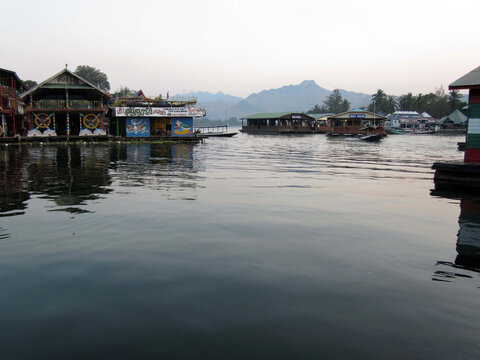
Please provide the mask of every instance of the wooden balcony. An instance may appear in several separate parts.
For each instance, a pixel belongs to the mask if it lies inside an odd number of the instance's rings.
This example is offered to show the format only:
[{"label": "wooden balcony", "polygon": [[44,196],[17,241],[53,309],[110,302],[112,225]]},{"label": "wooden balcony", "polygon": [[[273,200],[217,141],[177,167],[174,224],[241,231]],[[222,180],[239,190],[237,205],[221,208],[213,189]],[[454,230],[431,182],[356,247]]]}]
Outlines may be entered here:
[{"label": "wooden balcony", "polygon": [[75,110],[96,109],[101,109],[105,108],[101,101],[74,100],[69,100],[68,102],[63,100],[38,100],[40,101],[35,101],[29,106],[29,110],[64,110],[71,109]]}]

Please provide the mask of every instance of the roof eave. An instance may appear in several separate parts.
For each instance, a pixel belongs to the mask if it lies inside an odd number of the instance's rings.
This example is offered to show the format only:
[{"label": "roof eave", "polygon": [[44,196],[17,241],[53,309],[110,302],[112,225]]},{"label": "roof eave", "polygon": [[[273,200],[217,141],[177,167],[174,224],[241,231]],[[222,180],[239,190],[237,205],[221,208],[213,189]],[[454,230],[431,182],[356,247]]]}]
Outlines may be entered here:
[{"label": "roof eave", "polygon": [[455,85],[451,84],[450,86],[449,84],[449,90],[463,90],[476,89],[480,89],[480,84],[474,85]]}]

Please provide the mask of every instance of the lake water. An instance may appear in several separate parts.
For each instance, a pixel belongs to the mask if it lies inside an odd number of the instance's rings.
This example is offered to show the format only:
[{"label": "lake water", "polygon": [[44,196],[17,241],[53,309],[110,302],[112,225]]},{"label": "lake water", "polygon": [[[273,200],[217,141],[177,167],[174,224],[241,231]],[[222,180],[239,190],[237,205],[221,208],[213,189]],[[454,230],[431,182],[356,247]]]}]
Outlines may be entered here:
[{"label": "lake water", "polygon": [[323,135],[291,136],[259,136],[240,134],[231,139],[211,138],[200,144],[112,144],[0,146],[0,178],[3,184],[0,202],[0,359],[395,359],[480,359],[480,264],[457,253],[457,234],[468,232],[474,251],[480,237],[480,211],[478,198],[457,195],[433,196],[433,161],[463,159],[456,145],[464,136],[393,135],[375,144],[352,139],[329,139]]}]

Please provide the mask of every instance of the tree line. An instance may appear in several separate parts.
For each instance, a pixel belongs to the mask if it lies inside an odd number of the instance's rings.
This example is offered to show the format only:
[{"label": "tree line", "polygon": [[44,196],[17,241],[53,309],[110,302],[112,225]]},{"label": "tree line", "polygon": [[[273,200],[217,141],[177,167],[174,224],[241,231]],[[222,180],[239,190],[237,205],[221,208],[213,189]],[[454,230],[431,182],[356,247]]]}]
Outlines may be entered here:
[{"label": "tree line", "polygon": [[[426,112],[437,119],[449,114],[457,109],[462,109],[467,103],[462,100],[462,96],[458,90],[453,90],[448,93],[441,87],[434,92],[427,94],[420,93],[414,96],[411,92],[398,97],[386,94],[382,89],[378,89],[376,93],[372,95],[370,103],[367,107],[363,107],[362,109],[380,114],[387,115],[397,111],[414,111],[420,113]],[[307,111],[306,114],[323,113],[332,113],[336,114],[350,110],[350,104],[347,100],[342,98],[339,89],[336,89],[324,100],[322,105],[316,105]]]},{"label": "tree line", "polygon": [[457,109],[462,109],[467,103],[462,100],[462,96],[458,90],[453,90],[448,93],[441,87],[434,92],[426,94],[421,93],[414,95],[410,92],[398,97],[387,95],[382,89],[378,89],[376,93],[372,97],[371,101],[368,107],[368,111],[374,111],[378,113],[389,114],[395,111],[415,111],[419,113],[427,112],[433,117],[438,119],[452,112]]}]

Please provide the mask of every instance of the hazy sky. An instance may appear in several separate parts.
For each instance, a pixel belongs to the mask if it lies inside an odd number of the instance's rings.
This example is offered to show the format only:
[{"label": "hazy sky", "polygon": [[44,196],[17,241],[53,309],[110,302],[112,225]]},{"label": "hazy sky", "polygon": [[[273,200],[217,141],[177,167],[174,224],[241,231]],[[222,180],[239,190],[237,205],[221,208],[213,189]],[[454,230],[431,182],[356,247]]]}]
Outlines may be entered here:
[{"label": "hazy sky", "polygon": [[148,95],[183,93],[193,91],[223,92],[244,97],[251,93],[313,79],[321,86],[331,90],[335,88],[370,93],[381,87],[387,94],[400,95],[409,91],[426,93],[448,84],[480,65],[479,20],[480,0],[435,1],[313,0],[266,0],[234,0],[104,1],[98,0],[67,1],[12,1],[0,0],[2,46],[0,50],[0,67],[16,71],[21,78],[42,81],[59,71],[67,64],[72,71],[80,64],[94,66],[107,74],[113,91],[122,86],[143,90]]}]

